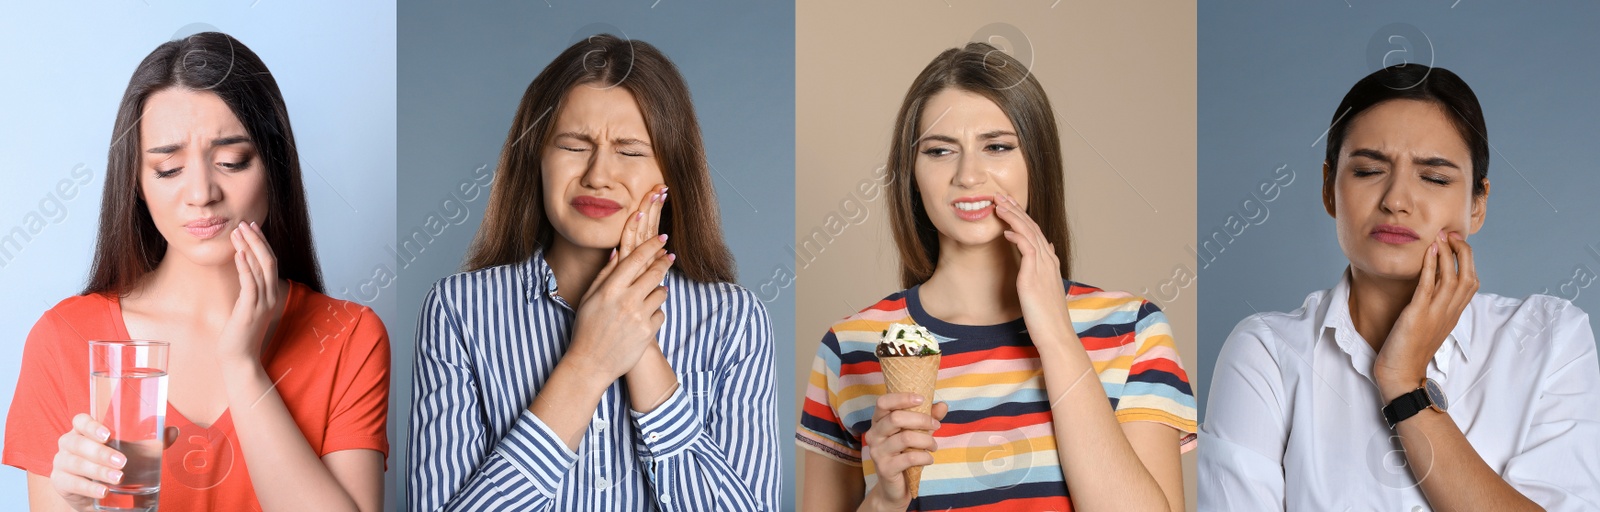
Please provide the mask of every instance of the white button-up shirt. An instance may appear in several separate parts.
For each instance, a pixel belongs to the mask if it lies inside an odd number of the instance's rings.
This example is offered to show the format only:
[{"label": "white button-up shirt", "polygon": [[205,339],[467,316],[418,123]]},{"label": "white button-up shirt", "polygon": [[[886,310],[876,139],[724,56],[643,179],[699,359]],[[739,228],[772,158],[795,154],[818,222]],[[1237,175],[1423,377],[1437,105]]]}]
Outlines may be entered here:
[{"label": "white button-up shirt", "polygon": [[[1319,510],[1431,510],[1381,410],[1385,405],[1370,372],[1377,354],[1353,327],[1349,309],[1349,271],[1335,288],[1311,293],[1298,311],[1254,314],[1237,324],[1218,357],[1199,443],[1200,511]],[[1522,494],[1549,510],[1600,510],[1600,361],[1587,314],[1566,300],[1538,294],[1519,300],[1480,292],[1471,301],[1427,368],[1427,375],[1439,383],[1447,396],[1450,416],[1482,459]]]}]

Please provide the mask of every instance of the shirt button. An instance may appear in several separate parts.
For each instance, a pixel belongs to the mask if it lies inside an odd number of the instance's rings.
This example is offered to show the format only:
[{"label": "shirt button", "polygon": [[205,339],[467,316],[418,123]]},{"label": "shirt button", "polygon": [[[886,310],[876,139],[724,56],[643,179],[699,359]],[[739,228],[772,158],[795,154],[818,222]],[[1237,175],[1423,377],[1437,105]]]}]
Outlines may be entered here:
[{"label": "shirt button", "polygon": [[671,500],[669,495],[664,494],[660,496],[660,503],[664,505],[670,504]]},{"label": "shirt button", "polygon": [[604,488],[609,486],[610,482],[608,478],[604,477],[597,477],[596,482],[597,486]]},{"label": "shirt button", "polygon": [[661,438],[661,434],[657,433],[650,433],[647,437],[648,442],[649,441],[655,441],[660,439]]},{"label": "shirt button", "polygon": [[1422,506],[1418,505],[1411,508],[1412,512],[1424,512],[1425,510]]},{"label": "shirt button", "polygon": [[592,421],[592,425],[596,432],[603,432],[607,427],[606,423],[599,418],[594,418]]}]

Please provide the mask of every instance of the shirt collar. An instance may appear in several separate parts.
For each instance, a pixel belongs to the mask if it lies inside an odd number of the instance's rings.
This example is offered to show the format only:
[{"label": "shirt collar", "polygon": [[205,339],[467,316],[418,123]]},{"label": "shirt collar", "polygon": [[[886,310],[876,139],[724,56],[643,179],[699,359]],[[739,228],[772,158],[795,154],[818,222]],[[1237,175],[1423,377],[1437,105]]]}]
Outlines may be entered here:
[{"label": "shirt collar", "polygon": [[522,274],[526,299],[530,303],[542,298],[551,299],[558,297],[556,279],[552,269],[543,255],[543,247],[536,250],[520,267],[518,272]]},{"label": "shirt collar", "polygon": [[[1364,340],[1354,327],[1349,308],[1349,300],[1351,272],[1347,267],[1338,283],[1329,294],[1327,311],[1317,332],[1348,330],[1349,336],[1335,337],[1341,349],[1353,355],[1354,344],[1365,344]],[[1456,324],[1447,338],[1434,355],[1433,361],[1440,374],[1448,374],[1453,359],[1458,353],[1463,361],[1469,360],[1474,318],[1473,308],[1469,305],[1462,312]],[[1366,350],[1370,352],[1370,344]]]}]

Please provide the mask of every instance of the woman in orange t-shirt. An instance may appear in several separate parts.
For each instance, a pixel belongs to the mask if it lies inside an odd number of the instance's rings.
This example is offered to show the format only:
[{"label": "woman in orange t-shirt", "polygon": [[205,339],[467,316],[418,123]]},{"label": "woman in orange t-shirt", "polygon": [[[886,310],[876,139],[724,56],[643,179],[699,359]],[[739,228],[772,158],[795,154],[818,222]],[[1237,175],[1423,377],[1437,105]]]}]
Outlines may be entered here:
[{"label": "woman in orange t-shirt", "polygon": [[86,510],[118,480],[127,458],[104,443],[110,432],[89,417],[88,340],[151,339],[169,341],[167,443],[162,462],[160,506],[166,510],[380,510],[387,447],[388,339],[383,324],[369,308],[323,295],[294,142],[282,96],[270,72],[253,52],[228,35],[210,32],[159,45],[136,69],[120,105],[111,144],[94,265],[85,291],[47,310],[27,338],[16,394],[7,417],[3,462],[28,471],[29,500],[32,510]]}]

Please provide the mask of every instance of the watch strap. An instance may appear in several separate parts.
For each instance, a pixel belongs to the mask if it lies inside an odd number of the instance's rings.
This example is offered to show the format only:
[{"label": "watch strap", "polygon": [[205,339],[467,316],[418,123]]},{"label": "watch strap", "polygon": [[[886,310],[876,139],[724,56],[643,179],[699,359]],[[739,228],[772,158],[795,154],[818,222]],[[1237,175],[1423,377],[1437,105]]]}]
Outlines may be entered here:
[{"label": "watch strap", "polygon": [[1401,422],[1415,415],[1425,409],[1431,404],[1425,388],[1420,387],[1412,391],[1398,397],[1388,404],[1382,411],[1389,426],[1392,429]]}]

